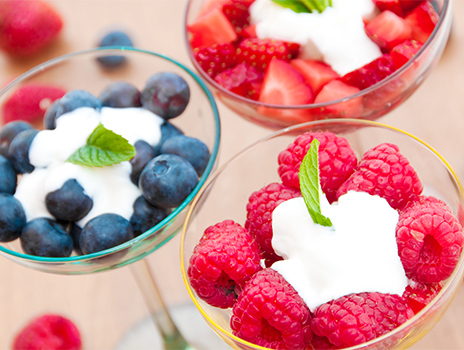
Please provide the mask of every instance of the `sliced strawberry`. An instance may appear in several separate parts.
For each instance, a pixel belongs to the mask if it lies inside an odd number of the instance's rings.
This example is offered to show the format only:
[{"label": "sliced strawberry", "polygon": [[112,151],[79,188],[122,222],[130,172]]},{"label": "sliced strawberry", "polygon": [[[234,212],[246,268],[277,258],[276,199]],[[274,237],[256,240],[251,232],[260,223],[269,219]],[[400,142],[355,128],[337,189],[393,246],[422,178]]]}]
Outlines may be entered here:
[{"label": "sliced strawberry", "polygon": [[[353,118],[359,117],[363,111],[363,104],[362,97],[358,97],[344,102],[330,105],[319,110],[319,113],[325,116],[338,117]],[[322,103],[346,97],[355,94],[361,90],[356,87],[345,84],[342,80],[335,79],[325,85],[316,97],[314,103]]]},{"label": "sliced strawberry", "polygon": [[242,30],[241,35],[244,38],[257,38],[256,27],[256,23],[255,25],[251,25],[247,27],[246,27]]},{"label": "sliced strawberry", "polygon": [[395,46],[411,38],[412,36],[412,31],[411,24],[391,11],[387,10],[382,12],[366,25],[365,28],[367,34],[379,47],[385,51],[390,51]]},{"label": "sliced strawberry", "polygon": [[223,5],[227,3],[230,0],[206,0],[202,6],[197,17],[199,18],[200,17],[216,9],[222,9]]},{"label": "sliced strawberry", "polygon": [[404,13],[406,14],[413,10],[414,9],[423,2],[427,1],[425,0],[400,0],[401,5]]},{"label": "sliced strawberry", "polygon": [[259,96],[259,91],[256,89],[260,90],[264,74],[253,67],[245,63],[241,63],[233,68],[224,71],[216,76],[214,79],[219,85],[241,96],[252,99],[257,100]]},{"label": "sliced strawberry", "polygon": [[235,65],[237,60],[235,47],[229,43],[223,44],[216,44],[212,46],[200,48],[193,49],[194,56],[196,60],[202,68],[209,76],[214,78],[215,76],[223,71],[232,67]]},{"label": "sliced strawberry", "polygon": [[348,85],[354,86],[362,90],[367,88],[377,83],[385,78],[394,72],[396,68],[390,55],[389,54],[385,54],[380,57],[360,68],[345,75],[340,79]]},{"label": "sliced strawberry", "polygon": [[249,25],[250,14],[249,14],[247,5],[238,0],[231,0],[222,6],[222,10],[225,15],[229,20],[234,27],[237,33],[241,33],[242,30]]},{"label": "sliced strawberry", "polygon": [[407,40],[401,44],[394,47],[390,54],[393,61],[394,65],[398,68],[402,67],[408,61],[420,50],[423,45],[415,40]]},{"label": "sliced strawberry", "polygon": [[323,86],[332,80],[340,76],[332,68],[323,62],[319,61],[304,59],[297,59],[290,60],[291,65],[297,69],[303,76],[306,81],[311,87],[313,92],[316,94],[320,91]]},{"label": "sliced strawberry", "polygon": [[191,46],[194,48],[211,46],[215,44],[231,43],[237,39],[237,35],[233,26],[224,14],[220,8],[215,8],[194,21],[194,22],[187,26],[187,29],[191,35],[190,40]]},{"label": "sliced strawberry", "polygon": [[388,10],[392,12],[401,17],[404,17],[404,14],[403,9],[401,5],[401,1],[399,0],[373,0],[375,5],[377,6],[380,11],[383,11]]},{"label": "sliced strawberry", "polygon": [[412,39],[413,39],[423,44],[426,42],[430,35],[433,31],[439,19],[439,16],[430,2],[425,1],[413,10],[410,14],[406,16],[405,20],[411,25],[412,29]]}]

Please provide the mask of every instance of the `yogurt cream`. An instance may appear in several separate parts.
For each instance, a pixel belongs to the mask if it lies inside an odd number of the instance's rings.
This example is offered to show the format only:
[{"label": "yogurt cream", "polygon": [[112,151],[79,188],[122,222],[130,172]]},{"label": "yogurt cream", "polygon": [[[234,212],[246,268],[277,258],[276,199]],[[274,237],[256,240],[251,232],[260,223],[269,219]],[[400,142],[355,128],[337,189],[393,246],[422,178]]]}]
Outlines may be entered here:
[{"label": "yogurt cream", "polygon": [[295,42],[301,45],[300,58],[323,60],[333,68],[338,74],[343,75],[367,64],[382,55],[381,50],[365,33],[363,18],[370,18],[374,13],[376,8],[371,0],[332,0],[332,7],[328,7],[321,13],[297,13],[281,6],[269,0],[257,0],[250,6],[250,22],[256,25],[256,33],[259,38],[271,38],[291,42]]},{"label": "yogurt cream", "polygon": [[395,231],[399,215],[383,198],[363,192],[350,191],[337,201],[330,205],[322,194],[321,199],[321,213],[332,220],[333,227],[324,227],[313,222],[302,197],[291,199],[282,203],[275,208],[272,215],[273,240],[272,245],[276,253],[286,259],[274,263],[271,268],[279,272],[297,291],[312,311],[318,306],[351,293],[376,292],[402,295],[408,283],[398,252],[395,235]]},{"label": "yogurt cream", "polygon": [[131,165],[128,161],[110,166],[100,167],[88,167],[65,162],[77,149],[85,145],[88,138],[100,122],[107,128],[124,137],[132,144],[139,140],[143,140],[152,145],[157,144],[161,138],[161,131],[160,127],[163,122],[162,118],[143,108],[114,108],[104,107],[99,111],[92,108],[83,107],[58,117],[55,130],[43,130],[36,135],[30,147],[29,156],[30,163],[36,167],[32,173],[22,175],[16,191],[15,196],[22,204],[28,221],[40,217],[53,218],[46,208],[45,199],[47,194],[62,187],[65,182],[70,179],[76,179],[83,188],[85,192],[93,201],[93,206],[90,212],[76,224],[82,227],[93,218],[104,213],[113,213],[118,214],[129,220],[133,212],[133,203],[143,193],[130,181]]}]

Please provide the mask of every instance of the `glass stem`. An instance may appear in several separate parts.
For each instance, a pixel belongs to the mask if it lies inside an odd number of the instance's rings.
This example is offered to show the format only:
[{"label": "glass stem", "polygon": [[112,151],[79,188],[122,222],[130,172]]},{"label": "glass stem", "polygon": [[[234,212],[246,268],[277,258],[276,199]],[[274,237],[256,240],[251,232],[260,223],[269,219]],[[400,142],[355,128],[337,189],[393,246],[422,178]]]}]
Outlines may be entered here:
[{"label": "glass stem", "polygon": [[186,341],[181,334],[174,323],[162,298],[149,265],[146,259],[142,259],[130,265],[131,271],[142,293],[150,313],[152,319],[159,332],[163,342],[165,350],[179,350],[183,349],[188,350],[195,350]]}]

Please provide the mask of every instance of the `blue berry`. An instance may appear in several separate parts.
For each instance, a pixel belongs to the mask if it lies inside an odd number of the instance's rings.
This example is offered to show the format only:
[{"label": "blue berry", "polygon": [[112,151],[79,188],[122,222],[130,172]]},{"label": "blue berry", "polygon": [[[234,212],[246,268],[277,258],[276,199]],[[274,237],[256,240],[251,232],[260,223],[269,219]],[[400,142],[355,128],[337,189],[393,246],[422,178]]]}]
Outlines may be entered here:
[{"label": "blue berry", "polygon": [[175,136],[182,135],[184,134],[182,130],[167,121],[165,121],[161,126],[161,138],[159,142],[154,146],[153,147],[155,151],[156,156],[162,153],[160,151],[161,146],[164,142],[166,140],[171,137]]},{"label": "blue berry", "polygon": [[8,242],[14,240],[20,236],[22,229],[26,223],[26,217],[22,206],[20,202],[10,194],[1,193],[0,196],[0,242]]},{"label": "blue berry", "polygon": [[138,140],[134,145],[136,150],[136,154],[130,161],[132,168],[130,176],[131,181],[136,185],[138,185],[139,178],[141,173],[148,162],[155,157],[155,152],[152,146],[143,140]]},{"label": "blue berry", "polygon": [[80,237],[79,244],[80,248],[84,254],[89,254],[108,249],[126,242],[134,238],[134,233],[128,220],[117,214],[107,213],[109,214],[103,214],[92,219],[83,228]]},{"label": "blue berry", "polygon": [[81,227],[74,223],[70,223],[69,232],[70,236],[71,235],[75,252],[79,255],[83,255],[83,254],[80,248],[80,244],[79,242],[82,229]]},{"label": "blue berry", "polygon": [[29,158],[29,152],[30,146],[38,131],[34,129],[29,129],[19,133],[13,140],[10,145],[8,157],[15,171],[19,174],[30,173],[34,170],[34,166],[30,163]]},{"label": "blue berry", "polygon": [[183,135],[175,136],[168,139],[163,143],[160,150],[161,154],[174,154],[179,156],[185,159],[191,163],[198,175],[198,177],[202,175],[207,165],[209,160],[210,154],[208,147],[200,140],[196,138],[190,137]]},{"label": "blue berry", "polygon": [[53,112],[50,118],[51,119],[47,121],[47,125],[53,125],[60,116],[81,107],[87,107],[94,108],[98,110],[102,107],[101,103],[99,99],[88,92],[83,90],[75,90],[67,92],[61,99],[59,99],[56,108],[53,104],[52,113],[55,108],[54,121],[53,120]]},{"label": "blue berry", "polygon": [[188,161],[181,157],[169,154],[163,154],[156,157],[149,162],[143,170],[139,180],[139,186],[146,200],[153,205],[162,208],[173,208],[179,206],[189,195],[198,183],[198,177],[193,167]]},{"label": "blue berry", "polygon": [[33,128],[29,123],[22,121],[13,121],[4,125],[0,132],[0,154],[6,157],[8,156],[8,150],[11,143],[15,136],[21,132]]},{"label": "blue berry", "polygon": [[26,224],[23,228],[20,238],[22,249],[28,254],[45,257],[67,257],[71,255],[73,247],[73,241],[71,237],[63,228],[60,224],[49,218],[37,218],[26,223]]},{"label": "blue berry", "polygon": [[62,187],[55,191],[48,193],[45,198],[46,207],[53,216],[59,220],[70,221],[77,221],[83,218],[90,211],[93,206],[93,202],[91,198],[85,194],[84,190],[78,182],[74,179],[69,179],[64,183]]},{"label": "blue berry", "polygon": [[43,121],[43,125],[44,129],[50,130],[54,130],[56,128],[56,124],[57,112],[60,107],[60,99],[57,99],[48,107],[44,115]]},{"label": "blue berry", "polygon": [[[130,37],[123,31],[116,30],[106,34],[101,40],[98,46],[101,47],[114,46],[118,46],[133,47],[133,43]],[[124,56],[118,55],[110,55],[98,57],[98,61],[106,68],[112,68],[117,67],[125,63],[126,59]]]},{"label": "blue berry", "polygon": [[17,180],[17,176],[12,165],[10,161],[1,155],[0,156],[0,193],[14,194],[16,189]]},{"label": "blue berry", "polygon": [[140,91],[134,86],[128,83],[120,81],[118,81],[110,84],[104,89],[99,98],[103,106],[117,108],[141,107],[140,95]]},{"label": "blue berry", "polygon": [[137,236],[145,232],[155,226],[165,218],[169,213],[166,209],[157,208],[146,201],[144,197],[140,195],[134,203],[133,207],[134,211],[130,219],[130,223],[134,232],[135,236]]},{"label": "blue berry", "polygon": [[169,72],[161,72],[155,74],[149,78],[144,88],[141,93],[141,100],[143,107],[151,111],[166,120],[179,116],[184,111],[188,104],[190,97],[190,92],[189,87],[185,80],[177,74]]}]

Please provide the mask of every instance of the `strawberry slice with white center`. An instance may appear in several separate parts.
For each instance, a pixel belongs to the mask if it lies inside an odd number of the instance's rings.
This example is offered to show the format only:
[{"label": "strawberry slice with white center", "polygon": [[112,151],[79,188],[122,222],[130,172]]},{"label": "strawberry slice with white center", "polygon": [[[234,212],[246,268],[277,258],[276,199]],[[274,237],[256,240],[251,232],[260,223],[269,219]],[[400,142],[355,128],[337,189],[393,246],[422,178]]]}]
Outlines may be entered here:
[{"label": "strawberry slice with white center", "polygon": [[383,51],[390,51],[395,46],[407,40],[412,38],[412,28],[410,23],[389,10],[385,10],[377,16],[364,27],[367,34]]},{"label": "strawberry slice with white center", "polygon": [[438,21],[439,16],[432,5],[428,1],[424,1],[424,2],[413,10],[405,19],[412,27],[412,38],[417,41],[423,44],[426,42],[430,35],[433,31]]},{"label": "strawberry slice with white center", "polygon": [[338,73],[333,70],[330,66],[324,63],[324,62],[306,59],[294,59],[290,61],[291,65],[297,69],[303,76],[306,81],[311,87],[314,93],[317,94],[323,86],[334,79],[339,77]]}]

